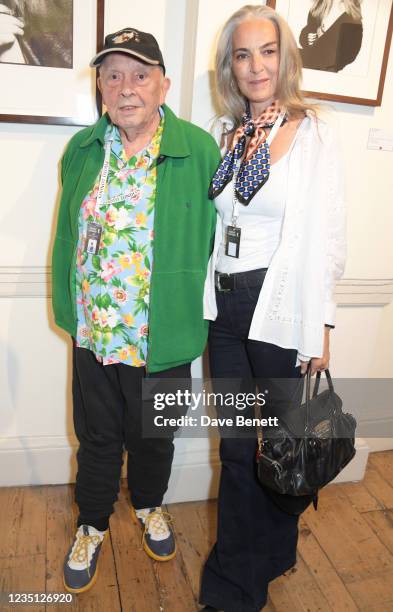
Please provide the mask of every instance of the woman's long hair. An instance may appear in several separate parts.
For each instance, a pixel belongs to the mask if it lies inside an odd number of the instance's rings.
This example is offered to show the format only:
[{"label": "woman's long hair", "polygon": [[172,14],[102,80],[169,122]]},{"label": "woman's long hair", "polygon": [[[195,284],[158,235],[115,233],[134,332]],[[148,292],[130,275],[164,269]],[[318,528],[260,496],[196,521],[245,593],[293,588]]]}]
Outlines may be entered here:
[{"label": "woman's long hair", "polygon": [[278,34],[279,43],[280,59],[276,96],[289,113],[304,112],[309,110],[315,114],[317,106],[306,102],[301,92],[300,87],[302,75],[302,64],[299,52],[293,35],[286,21],[274,10],[264,5],[246,5],[234,13],[226,22],[219,37],[215,61],[215,78],[220,114],[228,115],[233,121],[235,127],[239,125],[245,110],[246,101],[238,87],[232,71],[232,39],[233,33],[240,23],[251,19],[267,19],[273,23]]},{"label": "woman's long hair", "polygon": [[[334,0],[314,0],[312,7],[311,5],[310,13],[316,18],[321,21],[323,20],[324,16],[328,14],[333,6]],[[345,12],[352,17],[355,21],[361,21],[362,19],[361,4],[362,0],[344,0],[344,4]]]}]

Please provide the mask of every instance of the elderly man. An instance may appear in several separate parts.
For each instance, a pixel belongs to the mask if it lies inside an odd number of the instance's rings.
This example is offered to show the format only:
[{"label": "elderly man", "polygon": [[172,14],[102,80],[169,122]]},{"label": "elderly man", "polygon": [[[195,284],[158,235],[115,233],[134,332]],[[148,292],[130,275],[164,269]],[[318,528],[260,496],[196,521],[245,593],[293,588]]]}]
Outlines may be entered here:
[{"label": "elderly man", "polygon": [[173,455],[173,434],[164,438],[144,438],[142,428],[142,382],[145,377],[190,380],[190,362],[202,353],[206,342],[207,328],[202,316],[202,299],[205,274],[215,225],[215,211],[207,196],[209,182],[219,160],[219,151],[212,138],[201,129],[177,118],[164,102],[170,84],[158,44],[152,35],[129,27],[106,37],[104,49],[93,58],[91,65],[99,68],[98,85],[108,112],[96,124],[77,133],[71,140],[62,159],[61,171],[63,187],[53,257],[53,305],[56,322],[73,337],[73,394],[75,431],[79,441],[76,499],[80,511],[76,536],[64,562],[64,584],[70,592],[83,592],[94,584],[99,554],[118,493],[123,447],[128,451],[128,482],[134,514],[143,529],[144,549],[154,560],[167,561],[176,554],[175,540],[167,514],[160,509],[168,483]]}]

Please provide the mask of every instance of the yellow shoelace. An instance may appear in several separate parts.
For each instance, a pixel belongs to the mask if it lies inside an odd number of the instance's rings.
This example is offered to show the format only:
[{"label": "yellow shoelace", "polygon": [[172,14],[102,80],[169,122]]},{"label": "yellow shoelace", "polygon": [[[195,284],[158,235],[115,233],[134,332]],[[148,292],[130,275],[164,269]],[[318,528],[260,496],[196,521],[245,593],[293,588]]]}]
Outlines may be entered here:
[{"label": "yellow shoelace", "polygon": [[71,560],[78,563],[82,563],[86,562],[86,567],[88,571],[88,575],[90,576],[88,554],[88,547],[90,543],[94,546],[98,545],[102,541],[98,535],[79,535],[77,544],[74,552],[72,555]]},{"label": "yellow shoelace", "polygon": [[151,524],[152,530],[158,535],[164,535],[167,531],[171,532],[167,524],[173,524],[173,519],[171,515],[167,512],[155,510],[147,515],[145,519],[144,531],[142,535],[142,544],[146,533],[148,533],[149,528]]}]

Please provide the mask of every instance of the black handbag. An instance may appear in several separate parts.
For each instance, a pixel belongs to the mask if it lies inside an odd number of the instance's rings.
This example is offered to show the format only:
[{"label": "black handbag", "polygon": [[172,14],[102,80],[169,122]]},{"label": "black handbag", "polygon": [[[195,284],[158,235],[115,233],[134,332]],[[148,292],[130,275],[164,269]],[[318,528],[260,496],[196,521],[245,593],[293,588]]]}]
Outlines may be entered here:
[{"label": "black handbag", "polygon": [[311,372],[309,367],[306,376],[306,392],[305,403],[297,408],[291,408],[279,417],[279,426],[258,428],[257,472],[259,480],[280,507],[291,514],[300,514],[314,499],[314,506],[317,498],[318,491],[336,477],[355,455],[355,436],[356,420],[351,414],[342,412],[342,400],[335,392],[329,371],[325,370],[329,388],[318,395],[321,373],[317,373],[313,393],[311,398]]}]

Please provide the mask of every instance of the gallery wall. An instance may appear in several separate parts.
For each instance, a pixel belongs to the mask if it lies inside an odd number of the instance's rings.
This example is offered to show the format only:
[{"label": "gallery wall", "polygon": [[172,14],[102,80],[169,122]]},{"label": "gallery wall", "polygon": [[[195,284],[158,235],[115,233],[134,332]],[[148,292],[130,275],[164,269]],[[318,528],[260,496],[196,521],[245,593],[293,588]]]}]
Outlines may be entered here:
[{"label": "gallery wall", "polygon": [[[67,126],[30,125],[19,123],[0,123],[0,245],[0,485],[68,482],[75,475],[74,453],[76,444],[72,427],[70,352],[69,338],[54,326],[50,306],[50,251],[53,238],[55,213],[58,205],[58,161],[68,140],[80,128]],[[337,326],[332,335],[332,367],[335,376],[368,377],[393,377],[393,242],[390,237],[393,220],[391,197],[393,191],[392,152],[367,150],[369,130],[373,127],[393,131],[391,112],[393,101],[393,65],[390,57],[382,106],[378,108],[332,103],[344,154],[347,181],[349,249],[347,271],[336,292],[339,304]],[[233,0],[213,2],[205,0],[154,0],[154,11],[145,4],[119,0],[106,1],[105,32],[111,32],[127,25],[153,32],[160,42],[172,82],[168,102],[178,114],[203,126],[207,125],[212,113],[209,78],[214,40],[222,20],[243,3]],[[177,445],[174,474],[168,499],[198,499],[214,492],[217,463],[216,444],[205,440],[180,440]],[[372,449],[393,447],[393,440],[368,440],[362,445]],[[201,362],[194,364],[195,377],[201,372]]]}]

